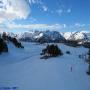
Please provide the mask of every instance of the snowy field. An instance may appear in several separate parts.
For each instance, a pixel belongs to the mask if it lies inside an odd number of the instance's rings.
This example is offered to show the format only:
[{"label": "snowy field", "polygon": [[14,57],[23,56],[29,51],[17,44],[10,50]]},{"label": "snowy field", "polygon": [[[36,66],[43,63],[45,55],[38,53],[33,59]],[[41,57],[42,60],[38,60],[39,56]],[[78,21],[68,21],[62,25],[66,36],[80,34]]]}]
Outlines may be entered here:
[{"label": "snowy field", "polygon": [[[40,55],[41,51],[45,46],[46,45],[37,45],[34,43],[23,43],[25,48],[23,49],[18,49],[16,48],[11,44],[8,45],[9,49],[9,53],[0,55],[0,88],[7,87],[11,88],[6,90],[90,90],[90,76],[87,75],[86,72],[88,69],[88,64],[82,59],[78,58],[78,55],[83,53],[83,54],[87,53],[88,50],[82,47],[75,48],[67,46],[60,44],[59,45],[64,54],[65,55],[54,58],[50,58],[46,60],[42,59],[40,59]],[[69,50],[72,53],[69,55],[64,53]],[[14,87],[16,87],[16,89],[11,89]],[[72,73],[71,70],[71,66],[72,68]],[[5,89],[0,89],[3,90]]]}]

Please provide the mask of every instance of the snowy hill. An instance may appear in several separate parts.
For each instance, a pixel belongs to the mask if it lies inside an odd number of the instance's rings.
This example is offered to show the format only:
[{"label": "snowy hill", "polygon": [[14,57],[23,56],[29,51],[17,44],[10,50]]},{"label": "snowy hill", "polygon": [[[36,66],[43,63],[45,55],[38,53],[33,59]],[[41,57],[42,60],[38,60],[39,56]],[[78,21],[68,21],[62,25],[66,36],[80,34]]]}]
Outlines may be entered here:
[{"label": "snowy hill", "polygon": [[[86,54],[88,50],[82,47],[75,48],[67,46],[62,44],[58,44],[59,48],[63,51],[64,55],[59,57],[47,59],[48,60],[40,59],[40,54],[42,49],[46,47],[46,45],[45,44],[39,45],[35,45],[37,44],[31,43],[23,42],[23,44],[25,48],[23,49],[18,49],[14,47],[11,43],[8,43],[9,51],[8,55],[3,53],[0,57],[0,88],[7,88],[7,87],[11,88],[11,90],[16,87],[16,90],[90,90],[90,76],[87,75],[86,72],[88,68],[88,64],[83,60],[85,59],[81,59],[77,56],[81,54]],[[66,51],[70,51],[71,54],[66,54]],[[71,68],[72,66],[72,70],[71,72]]]}]

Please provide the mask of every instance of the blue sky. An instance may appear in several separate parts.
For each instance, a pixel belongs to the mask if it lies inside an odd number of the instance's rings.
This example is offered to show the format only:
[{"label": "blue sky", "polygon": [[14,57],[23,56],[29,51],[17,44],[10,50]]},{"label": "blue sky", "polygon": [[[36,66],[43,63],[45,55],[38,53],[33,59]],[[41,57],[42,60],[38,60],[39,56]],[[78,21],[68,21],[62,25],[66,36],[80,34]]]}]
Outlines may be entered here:
[{"label": "blue sky", "polygon": [[44,29],[42,28],[49,29],[58,30],[62,32],[65,31],[84,30],[88,30],[89,32],[90,26],[90,0],[0,0],[0,29],[4,30],[13,31],[19,32],[19,30],[32,30],[34,26],[34,29]]},{"label": "blue sky", "polygon": [[[45,23],[62,23],[71,24],[79,22],[82,23],[90,23],[90,9],[89,11],[90,7],[90,0],[43,0],[43,2],[47,5],[48,9],[46,12],[41,11],[37,8],[36,10],[35,5],[32,6],[32,11],[31,16],[32,16],[38,19],[40,21],[38,22]],[[49,12],[52,11],[53,11],[53,13]],[[67,11],[70,10],[70,12]],[[60,9],[60,13],[59,11]]]}]

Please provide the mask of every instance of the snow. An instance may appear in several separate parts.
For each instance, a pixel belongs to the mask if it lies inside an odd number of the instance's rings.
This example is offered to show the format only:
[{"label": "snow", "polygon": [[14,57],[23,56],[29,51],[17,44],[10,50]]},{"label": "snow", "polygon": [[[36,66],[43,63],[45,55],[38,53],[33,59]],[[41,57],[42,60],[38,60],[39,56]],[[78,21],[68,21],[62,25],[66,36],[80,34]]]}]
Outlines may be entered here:
[{"label": "snow", "polygon": [[[50,38],[52,40],[61,40],[59,39],[64,40],[64,39],[69,40],[89,40],[90,42],[90,31],[81,31],[67,32],[61,33],[63,32],[55,31],[48,30],[44,31],[37,30],[33,31],[32,30],[30,31],[22,32],[18,32],[17,34],[10,32],[6,32],[9,36],[16,37],[19,39],[27,41],[36,41],[36,39],[40,39],[40,38],[44,37],[48,39],[49,42]],[[0,30],[0,34],[4,33],[2,32],[4,31]]]},{"label": "snow", "polygon": [[35,38],[39,38],[43,37],[43,33],[40,33],[40,34],[34,37]]},{"label": "snow", "polygon": [[[9,49],[9,53],[8,54],[4,54],[0,55],[0,87],[17,87],[17,90],[90,90],[90,76],[87,75],[86,72],[88,68],[88,64],[82,59],[78,58],[78,55],[84,53],[82,54],[86,54],[88,50],[82,47],[79,47],[75,48],[67,46],[62,44],[58,44],[59,46],[62,50],[64,54],[65,55],[54,58],[51,58],[46,60],[42,59],[40,59],[40,55],[41,51],[46,45],[47,44],[38,45],[34,43],[24,43],[23,41],[23,43],[25,47],[24,49],[18,49],[14,47],[10,42],[8,45]],[[64,53],[67,51],[69,51],[72,53],[69,55]],[[72,67],[72,73],[70,69],[70,68]]]},{"label": "snow", "polygon": [[44,37],[48,39],[49,42],[50,38],[52,40],[58,40],[56,39],[60,40],[58,39],[64,40],[64,38],[59,32],[55,31],[45,30],[47,31],[31,31],[25,32],[21,34],[19,34],[16,36],[20,39],[28,39],[26,38],[33,40],[31,41],[36,41],[36,39],[40,39],[40,38]]},{"label": "snow", "polygon": [[73,31],[75,32],[65,32],[63,35],[66,40],[70,39],[71,40],[84,40],[89,39],[90,41],[90,32],[88,31],[75,31],[77,32]]},{"label": "snow", "polygon": [[66,40],[69,39],[72,34],[71,32],[66,32],[62,35],[64,36]]},{"label": "snow", "polygon": [[83,40],[85,37],[85,35],[81,32],[77,33],[76,33],[75,37],[74,35],[76,41],[77,40],[80,39],[78,40]]}]

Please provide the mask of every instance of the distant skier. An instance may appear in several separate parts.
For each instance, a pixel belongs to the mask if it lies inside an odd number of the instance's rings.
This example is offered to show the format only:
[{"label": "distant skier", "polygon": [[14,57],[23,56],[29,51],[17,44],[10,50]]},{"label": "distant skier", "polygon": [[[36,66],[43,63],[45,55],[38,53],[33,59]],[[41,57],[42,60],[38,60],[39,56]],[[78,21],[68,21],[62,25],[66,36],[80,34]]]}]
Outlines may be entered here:
[{"label": "distant skier", "polygon": [[72,73],[72,67],[71,65],[70,70]]}]

